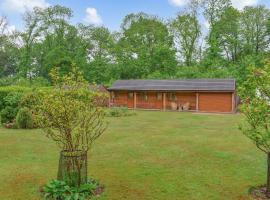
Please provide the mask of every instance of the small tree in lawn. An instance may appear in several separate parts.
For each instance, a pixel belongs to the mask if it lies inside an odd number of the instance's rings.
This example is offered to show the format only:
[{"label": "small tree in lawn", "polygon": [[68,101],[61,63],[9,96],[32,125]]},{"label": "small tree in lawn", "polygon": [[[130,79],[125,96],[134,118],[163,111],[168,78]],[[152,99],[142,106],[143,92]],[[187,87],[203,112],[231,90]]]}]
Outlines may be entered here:
[{"label": "small tree in lawn", "polygon": [[245,121],[240,127],[241,131],[249,138],[254,142],[258,149],[264,152],[267,156],[268,169],[267,172],[267,190],[266,192],[267,196],[270,196],[270,64],[268,61],[263,68],[259,69],[251,68],[250,72],[251,72],[247,79],[243,85],[239,90],[242,102],[241,110],[245,116]]},{"label": "small tree in lawn", "polygon": [[74,64],[72,70],[68,75],[61,77],[56,69],[52,70],[51,77],[54,84],[54,88],[51,92],[44,94],[41,103],[37,108],[39,119],[39,124],[43,129],[49,138],[55,141],[61,149],[58,173],[58,179],[66,181],[69,185],[73,185],[77,186],[86,182],[87,180],[87,153],[93,142],[106,130],[106,124],[104,121],[105,113],[103,109],[95,106],[94,101],[96,93],[89,90],[89,87],[87,83],[83,78],[82,74]]}]

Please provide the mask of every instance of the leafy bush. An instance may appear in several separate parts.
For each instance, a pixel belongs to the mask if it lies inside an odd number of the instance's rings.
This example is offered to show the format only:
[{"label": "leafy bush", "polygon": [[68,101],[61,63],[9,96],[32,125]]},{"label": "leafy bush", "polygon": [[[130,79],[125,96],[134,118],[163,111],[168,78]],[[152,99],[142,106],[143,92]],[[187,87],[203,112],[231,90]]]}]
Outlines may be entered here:
[{"label": "leafy bush", "polygon": [[1,119],[1,123],[8,123],[12,122],[15,118],[17,114],[18,110],[18,106],[22,95],[22,93],[18,92],[10,92],[3,98],[1,106],[2,106],[1,112],[0,113]]},{"label": "leafy bush", "polygon": [[18,112],[16,118],[16,123],[18,128],[29,129],[29,128],[33,128],[33,121],[32,114],[30,110],[28,108],[24,107],[25,108],[21,108]]},{"label": "leafy bush", "polygon": [[22,96],[22,97],[19,104],[21,108],[22,107],[25,107],[31,110],[34,109],[35,109],[35,107],[41,103],[42,97],[44,94],[42,92],[38,91],[32,91],[30,92],[29,92]]},{"label": "leafy bush", "polygon": [[[41,92],[39,91],[41,91],[45,93],[51,89],[51,88],[47,87],[39,88],[38,90],[34,90],[30,88],[24,87],[12,86],[9,86],[5,87],[0,87],[0,109],[1,123],[7,124],[8,123],[12,123],[15,119],[18,112],[19,108],[24,107],[28,108],[32,113],[32,109],[36,103],[38,97],[35,96],[38,96]],[[35,123],[35,115],[33,115],[34,125],[35,128]]]},{"label": "leafy bush", "polygon": [[38,121],[37,110],[38,105],[40,105],[43,97],[43,95],[47,95],[47,91],[42,90],[36,91],[37,90],[26,93],[23,97],[22,97],[19,105],[22,109],[23,107],[27,108],[32,114],[33,126],[33,128],[40,128]]},{"label": "leafy bush", "polygon": [[136,113],[132,111],[128,110],[128,108],[126,107],[115,107],[108,109],[106,115],[110,117],[118,117],[129,116],[136,115]]},{"label": "leafy bush", "polygon": [[88,199],[92,196],[94,196],[98,187],[100,187],[98,182],[94,180],[88,180],[87,183],[83,184],[78,187],[72,187],[67,184],[63,181],[55,180],[53,180],[47,184],[44,188],[44,193],[45,199],[50,200],[84,200]]},{"label": "leafy bush", "polygon": [[1,119],[1,123],[10,123],[15,119],[17,112],[17,108],[14,108],[10,106],[6,106],[3,110],[2,109],[0,113]]},{"label": "leafy bush", "polygon": [[0,87],[0,110],[4,109],[7,106],[18,106],[19,101],[23,94],[29,91],[31,91],[31,89],[29,88],[14,86],[8,86],[6,87]]}]

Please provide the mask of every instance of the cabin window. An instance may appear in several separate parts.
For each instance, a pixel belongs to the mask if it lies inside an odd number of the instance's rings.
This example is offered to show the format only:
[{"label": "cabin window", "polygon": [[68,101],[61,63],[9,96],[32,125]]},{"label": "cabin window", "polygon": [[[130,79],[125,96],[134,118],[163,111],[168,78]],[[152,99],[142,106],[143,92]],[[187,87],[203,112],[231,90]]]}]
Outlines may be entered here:
[{"label": "cabin window", "polygon": [[140,94],[140,99],[144,101],[147,101],[148,99],[147,93],[145,92],[141,93]]},{"label": "cabin window", "polygon": [[169,96],[169,100],[172,101],[176,101],[177,99],[176,93],[170,93],[168,94]]},{"label": "cabin window", "polygon": [[162,93],[157,93],[157,100],[162,100]]},{"label": "cabin window", "polygon": [[133,92],[129,92],[128,95],[128,99],[133,99]]}]

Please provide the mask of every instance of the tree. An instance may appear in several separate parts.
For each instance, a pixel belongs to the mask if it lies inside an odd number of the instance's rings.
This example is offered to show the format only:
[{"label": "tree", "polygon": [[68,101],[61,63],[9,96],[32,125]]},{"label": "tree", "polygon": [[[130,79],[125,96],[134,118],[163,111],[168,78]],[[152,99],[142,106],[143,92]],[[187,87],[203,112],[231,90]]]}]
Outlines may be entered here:
[{"label": "tree", "polygon": [[240,53],[241,49],[240,30],[240,12],[236,9],[232,7],[227,7],[224,11],[220,18],[216,23],[214,26],[215,31],[216,31],[218,36],[219,44],[223,50],[224,53],[228,61],[236,62]]},{"label": "tree", "polygon": [[[117,61],[120,66],[120,78],[142,78],[147,76],[147,75],[158,71],[169,76],[174,75],[176,67],[175,51],[173,47],[173,39],[170,35],[168,30],[165,24],[156,17],[148,15],[144,13],[140,13],[138,14],[131,14],[126,16],[121,26],[122,30],[122,33],[118,42],[117,49],[116,48]],[[157,62],[157,60],[162,60],[162,62]]]},{"label": "tree", "polygon": [[[76,47],[74,44],[76,37],[76,29],[72,26],[68,22],[72,15],[72,11],[68,8],[57,5],[44,9],[38,8],[34,8],[34,10],[26,12],[24,16],[24,20],[26,24],[25,32],[22,33],[23,47],[21,50],[21,60],[20,67],[21,75],[24,77],[32,78],[32,76],[36,76],[40,75],[49,78],[49,71],[51,70],[51,66],[58,66],[62,72],[68,72],[71,67],[71,61],[74,56],[75,49],[76,51]],[[69,66],[67,70],[62,68]]]},{"label": "tree", "polygon": [[43,128],[48,137],[57,143],[61,149],[61,155],[59,165],[58,178],[63,180],[72,185],[79,185],[87,181],[87,153],[96,139],[99,138],[106,128],[106,124],[104,121],[105,113],[103,109],[95,106],[94,101],[95,93],[90,91],[87,82],[83,79],[83,75],[75,65],[73,65],[72,70],[68,75],[61,77],[56,69],[53,70],[51,74],[55,89],[42,97],[41,103],[37,107],[39,121],[39,125]]},{"label": "tree", "polygon": [[79,24],[78,29],[80,40],[82,41],[82,45],[86,45],[84,49],[86,53],[87,62],[84,66],[84,71],[85,77],[88,81],[98,83],[107,83],[115,77],[114,73],[116,66],[116,59],[114,53],[116,42],[114,37],[111,33],[108,28],[103,27],[87,26]]},{"label": "tree", "polygon": [[197,48],[198,44],[198,40],[200,36],[200,27],[199,23],[197,19],[194,15],[188,14],[184,14],[186,15],[178,15],[177,18],[172,21],[171,26],[172,31],[174,36],[174,43],[176,44],[176,48],[181,56],[182,58],[183,56],[186,65],[188,66],[192,65],[193,62],[196,58],[196,54],[198,50]]},{"label": "tree", "polygon": [[270,108],[269,104],[270,94],[270,62],[268,61],[262,69],[251,68],[250,72],[251,72],[247,79],[239,91],[243,105],[240,107],[245,117],[245,122],[240,128],[243,133],[255,143],[256,147],[266,154],[268,159],[267,182],[267,196],[270,196],[270,126]]},{"label": "tree", "polygon": [[270,11],[264,6],[258,6],[256,7],[245,7],[242,13],[241,18],[241,35],[243,46],[244,53],[249,55],[262,53],[266,51],[268,48],[270,36],[268,33],[267,25],[269,21],[268,21],[270,17]]},{"label": "tree", "polygon": [[206,50],[205,58],[203,58],[207,61],[211,61],[209,62],[205,62],[208,63],[205,65],[211,65],[209,66],[218,65],[222,62],[222,50],[219,41],[218,27],[216,26],[216,22],[219,21],[224,12],[227,8],[231,6],[231,1],[229,0],[204,0],[203,3],[205,9],[204,11],[204,15],[210,26],[209,33],[206,39],[207,40],[206,42],[208,46]]},{"label": "tree", "polygon": [[232,5],[230,0],[202,0],[202,2],[204,6],[205,10],[204,11],[204,15],[208,22],[209,22],[210,26],[211,27],[219,20],[224,11],[225,10]]},{"label": "tree", "polygon": [[16,33],[12,32],[8,30],[8,25],[7,18],[5,17],[1,17],[0,15],[0,78],[11,76],[15,75],[17,70],[18,58],[18,48],[17,46],[14,42],[15,36],[16,38]]}]

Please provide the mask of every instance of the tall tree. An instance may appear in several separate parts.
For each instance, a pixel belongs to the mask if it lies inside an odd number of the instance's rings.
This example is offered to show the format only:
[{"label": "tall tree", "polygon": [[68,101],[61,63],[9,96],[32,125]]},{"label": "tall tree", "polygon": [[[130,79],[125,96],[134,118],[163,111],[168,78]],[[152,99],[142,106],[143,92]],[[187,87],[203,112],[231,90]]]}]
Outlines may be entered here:
[{"label": "tall tree", "polygon": [[185,64],[188,66],[192,65],[193,62],[196,58],[196,54],[198,50],[198,40],[200,36],[201,31],[200,30],[200,26],[197,18],[193,15],[189,14],[184,14],[186,15],[179,15],[172,21],[171,26],[174,37],[174,42],[176,46],[176,48],[178,52],[184,59]]},{"label": "tall tree", "polygon": [[217,21],[219,21],[221,17],[227,8],[231,6],[231,1],[229,0],[205,0],[203,1],[204,9],[204,15],[210,26],[209,33],[206,39],[207,47],[208,45],[205,60],[210,61],[214,61],[211,63],[212,62],[207,62],[208,64],[206,65],[219,65],[221,60],[222,60],[222,50],[219,43],[219,36],[218,31],[216,26],[215,26]]},{"label": "tall tree", "polygon": [[209,22],[211,28],[217,21],[218,21],[223,13],[227,8],[231,6],[231,1],[229,0],[202,0],[202,2],[204,6],[204,15],[208,22]]},{"label": "tall tree", "polygon": [[86,26],[80,24],[78,28],[80,37],[82,42],[86,45],[85,50],[87,53],[87,63],[84,68],[84,73],[87,80],[91,82],[102,83],[108,83],[112,79],[116,78],[115,73],[116,59],[114,55],[115,39],[111,33],[108,29],[104,27]]},{"label": "tall tree", "polygon": [[23,42],[24,42],[22,50],[22,57],[20,67],[23,76],[27,77],[35,75],[40,75],[48,77],[48,73],[53,66],[52,65],[58,66],[58,67],[62,65],[71,64],[68,56],[70,51],[74,51],[74,49],[71,45],[70,41],[66,42],[68,37],[74,38],[74,31],[76,31],[68,22],[72,15],[72,11],[70,9],[60,6],[56,5],[56,6],[45,8],[47,9],[36,8],[32,11],[26,12],[24,16],[24,20],[26,24],[25,32],[22,33]]},{"label": "tall tree", "polygon": [[258,54],[266,51],[268,48],[270,36],[268,33],[267,27],[268,21],[270,17],[270,11],[264,6],[258,6],[256,7],[245,7],[242,13],[241,20],[241,24],[242,42],[244,46],[244,53],[247,54]]},{"label": "tall tree", "polygon": [[122,24],[122,35],[118,43],[117,54],[119,64],[121,67],[121,78],[141,78],[146,77],[150,74],[158,71],[163,74],[170,76],[174,74],[176,67],[175,51],[173,47],[173,39],[170,35],[168,30],[165,24],[156,17],[148,15],[144,13],[140,13],[138,14],[131,14],[126,16]]},{"label": "tall tree", "polygon": [[236,9],[232,7],[227,7],[224,11],[219,20],[215,23],[214,28],[218,36],[219,44],[223,50],[223,52],[229,61],[233,61],[233,62],[237,61],[237,59],[239,55],[241,50],[240,31],[240,12]]},{"label": "tall tree", "polygon": [[16,74],[18,59],[17,55],[18,53],[18,48],[14,41],[16,37],[16,33],[9,30],[8,29],[8,25],[7,18],[5,17],[1,17],[0,15],[0,78],[5,77]]}]

